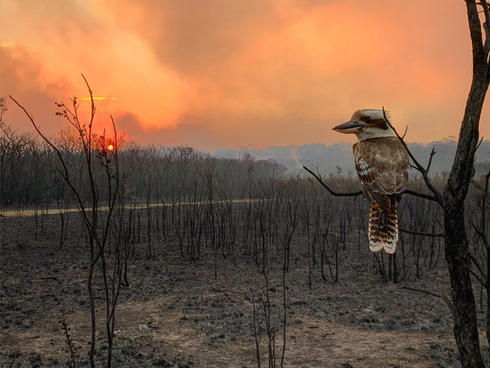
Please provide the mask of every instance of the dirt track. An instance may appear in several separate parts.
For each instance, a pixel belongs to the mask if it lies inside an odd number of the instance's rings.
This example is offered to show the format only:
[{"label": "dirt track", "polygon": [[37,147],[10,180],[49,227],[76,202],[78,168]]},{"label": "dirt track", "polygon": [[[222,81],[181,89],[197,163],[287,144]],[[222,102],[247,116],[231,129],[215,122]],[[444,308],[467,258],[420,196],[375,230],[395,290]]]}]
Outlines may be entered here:
[{"label": "dirt track", "polygon": [[[0,217],[32,217],[38,215],[57,215],[61,213],[77,213],[80,211],[78,207],[73,207],[71,208],[65,208],[61,209],[57,208],[39,209],[36,210],[32,209],[8,209],[0,210]],[[151,203],[147,206],[146,204],[137,204],[130,206],[125,206],[124,209],[135,209],[135,210],[148,208],[169,207],[175,205],[169,201],[164,203]],[[261,201],[258,199],[236,199],[232,200],[215,200],[210,202],[213,204],[219,204],[228,203],[235,204],[256,202]],[[209,204],[209,201],[184,202],[179,202],[180,205],[192,205]],[[107,211],[109,206],[101,206],[97,208],[100,211]]]}]

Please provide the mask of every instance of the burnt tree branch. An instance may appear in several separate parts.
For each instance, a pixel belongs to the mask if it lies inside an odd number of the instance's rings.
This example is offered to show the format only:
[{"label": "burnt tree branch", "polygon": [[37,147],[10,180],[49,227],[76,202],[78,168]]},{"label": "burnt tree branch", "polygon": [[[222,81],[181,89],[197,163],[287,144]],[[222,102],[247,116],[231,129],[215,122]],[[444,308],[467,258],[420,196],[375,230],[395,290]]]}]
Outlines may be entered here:
[{"label": "burnt tree branch", "polygon": [[445,302],[452,311],[453,307],[453,306],[451,302],[448,297],[446,297],[430,291],[416,288],[409,287],[407,286],[403,286],[402,289],[404,289],[429,295],[434,297],[439,298]]},{"label": "burnt tree branch", "polygon": [[[302,167],[315,178],[328,192],[334,196],[354,197],[358,197],[364,193],[362,191],[350,192],[337,192],[332,189],[322,180],[321,176],[313,172],[312,170],[305,166]],[[418,192],[412,190],[406,189],[403,193],[414,196],[433,201],[437,201],[437,198],[435,196]]]},{"label": "burnt tree branch", "polygon": [[402,233],[405,233],[413,235],[417,235],[429,237],[443,237],[445,236],[444,233],[429,233],[413,231],[401,228],[398,230]]},{"label": "burnt tree branch", "polygon": [[415,165],[415,168],[421,173],[423,178],[426,185],[433,194],[433,200],[437,201],[442,207],[443,202],[443,198],[441,194],[435,187],[430,180],[428,176],[428,170],[430,167],[435,152],[433,149],[430,155],[429,162],[427,166],[427,169],[422,166],[414,156],[410,150],[405,142],[403,137],[399,134],[395,128],[391,123],[387,117],[384,107],[382,108],[384,120],[387,124],[393,131],[399,140],[406,150],[410,158]]},{"label": "burnt tree branch", "polygon": [[313,176],[314,176],[317,181],[331,194],[334,196],[350,196],[357,197],[363,193],[362,191],[350,192],[338,192],[334,191],[323,181],[321,177],[305,166],[302,167]]},{"label": "burnt tree branch", "polygon": [[[476,273],[472,271],[472,262],[465,220],[465,200],[467,196],[469,184],[474,173],[474,159],[479,137],[479,125],[483,106],[490,80],[490,63],[488,59],[488,51],[484,45],[482,31],[482,26],[476,3],[469,0],[465,0],[469,30],[472,47],[473,65],[471,86],[469,92],[461,125],[455,157],[444,191],[442,205],[444,212],[445,251],[451,286],[451,293],[453,304],[454,334],[459,354],[459,358],[462,368],[485,367],[481,354],[475,301],[472,286],[471,274],[476,277]],[[487,339],[490,343],[490,325],[488,321],[490,310],[490,305],[487,309]],[[485,0],[481,5],[488,10],[488,5]],[[487,269],[487,281],[489,275]]]}]

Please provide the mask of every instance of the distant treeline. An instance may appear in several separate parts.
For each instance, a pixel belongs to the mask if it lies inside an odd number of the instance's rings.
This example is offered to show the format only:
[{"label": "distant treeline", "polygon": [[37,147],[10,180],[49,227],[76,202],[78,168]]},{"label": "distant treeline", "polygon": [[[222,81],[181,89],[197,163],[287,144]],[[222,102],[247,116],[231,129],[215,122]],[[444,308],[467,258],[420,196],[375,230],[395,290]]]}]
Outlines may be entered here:
[{"label": "distant treeline", "polygon": [[[144,147],[133,143],[125,144],[121,142],[117,150],[121,183],[126,201],[145,202],[182,200],[207,198],[211,194],[215,199],[248,198],[252,186],[263,185],[283,177],[286,171],[283,166],[271,160],[257,160],[246,153],[237,159],[217,158],[189,147]],[[71,202],[75,199],[59,173],[61,166],[54,150],[31,134],[14,132],[5,122],[0,122],[0,203],[1,207],[54,206]],[[84,185],[87,179],[85,159],[75,137],[65,131],[54,137],[53,141],[60,150],[69,170],[73,182],[81,189],[82,195],[89,195],[88,183]],[[103,182],[105,173],[97,149],[93,154],[92,165],[99,182]],[[102,185],[97,189],[100,200],[106,200],[107,194],[102,190],[106,187]],[[114,152],[107,152],[107,156],[111,161],[116,158]]]},{"label": "distant treeline", "polygon": [[[270,185],[287,189],[290,180],[310,181],[314,179],[303,170],[293,174],[282,164],[270,159],[258,159],[247,152],[242,152],[233,158],[217,157],[210,154],[197,151],[189,147],[167,147],[141,146],[134,143],[126,143],[120,138],[117,149],[123,201],[137,203],[174,202],[250,198],[261,197]],[[13,208],[32,207],[67,207],[75,205],[75,197],[60,174],[61,165],[53,149],[32,134],[16,132],[4,122],[0,120],[0,206]],[[70,172],[70,178],[84,199],[90,198],[90,188],[88,182],[87,167],[79,139],[70,130],[65,130],[52,137],[53,142],[60,150]],[[344,176],[347,172],[339,170],[336,174],[330,174],[324,179],[336,189],[346,191],[355,191],[360,189],[356,174]],[[99,202],[107,200],[106,173],[97,148],[93,153],[92,166],[96,181],[101,184],[97,189]],[[422,191],[426,190],[421,180],[412,178],[408,187]],[[438,173],[433,176],[433,180],[439,187],[445,183],[445,174]],[[314,185],[315,193],[310,194],[317,197],[325,195],[325,191],[318,185]],[[307,164],[313,170],[325,173],[324,167]],[[108,160],[113,160],[117,157],[114,152],[106,152]]]},{"label": "distant treeline", "polygon": [[[303,165],[319,168],[323,173],[336,175],[340,172],[345,176],[356,176],[352,154],[352,143],[337,143],[328,146],[322,143],[288,146],[270,147],[262,150],[250,149],[245,151],[257,159],[271,159],[286,167],[290,174],[304,174]],[[434,148],[436,152],[431,165],[431,175],[446,173],[450,171],[456,151],[457,141],[446,139],[426,144],[408,143],[408,147],[419,162],[426,164],[430,156],[430,152]],[[486,174],[490,168],[490,140],[486,139],[481,142],[475,156],[475,173],[480,174]],[[229,158],[236,158],[243,154],[243,151],[231,149],[221,149],[215,152],[216,157]]]}]

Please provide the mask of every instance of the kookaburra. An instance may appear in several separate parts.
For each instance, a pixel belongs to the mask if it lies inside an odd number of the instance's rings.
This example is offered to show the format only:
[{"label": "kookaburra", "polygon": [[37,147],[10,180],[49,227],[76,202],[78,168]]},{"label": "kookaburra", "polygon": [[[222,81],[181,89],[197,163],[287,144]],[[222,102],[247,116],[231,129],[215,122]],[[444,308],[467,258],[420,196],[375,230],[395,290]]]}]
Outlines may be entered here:
[{"label": "kookaburra", "polygon": [[368,232],[369,236],[369,247],[372,252],[377,252],[384,248],[386,253],[392,254],[395,252],[398,239],[398,227],[397,206],[408,180],[408,174],[409,158],[406,150],[384,119],[383,110],[367,109],[355,111],[351,120],[332,128],[337,132],[356,135],[358,140],[353,146],[353,152],[356,170],[360,179],[364,194],[370,202],[370,211]]}]

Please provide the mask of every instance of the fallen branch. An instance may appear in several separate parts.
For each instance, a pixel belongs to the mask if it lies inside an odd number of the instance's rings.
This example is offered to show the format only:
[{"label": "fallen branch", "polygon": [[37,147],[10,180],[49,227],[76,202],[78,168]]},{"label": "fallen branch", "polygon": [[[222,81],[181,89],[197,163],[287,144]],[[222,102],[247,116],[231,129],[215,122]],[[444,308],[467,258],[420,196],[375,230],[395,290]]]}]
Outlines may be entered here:
[{"label": "fallen branch", "polygon": [[407,286],[403,286],[402,289],[404,289],[412,291],[421,293],[435,297],[441,299],[446,303],[450,310],[453,310],[453,305],[449,299],[449,298],[430,291],[416,288],[409,287]]},{"label": "fallen branch", "polygon": [[444,237],[446,236],[442,233],[428,233],[413,231],[408,230],[400,228],[399,230],[400,232],[415,235],[417,235],[429,237]]},{"label": "fallen branch", "polygon": [[436,293],[429,291],[421,289],[414,288],[406,286],[403,286],[402,289],[404,289],[418,292],[433,296],[439,298],[444,299],[446,298]]}]

